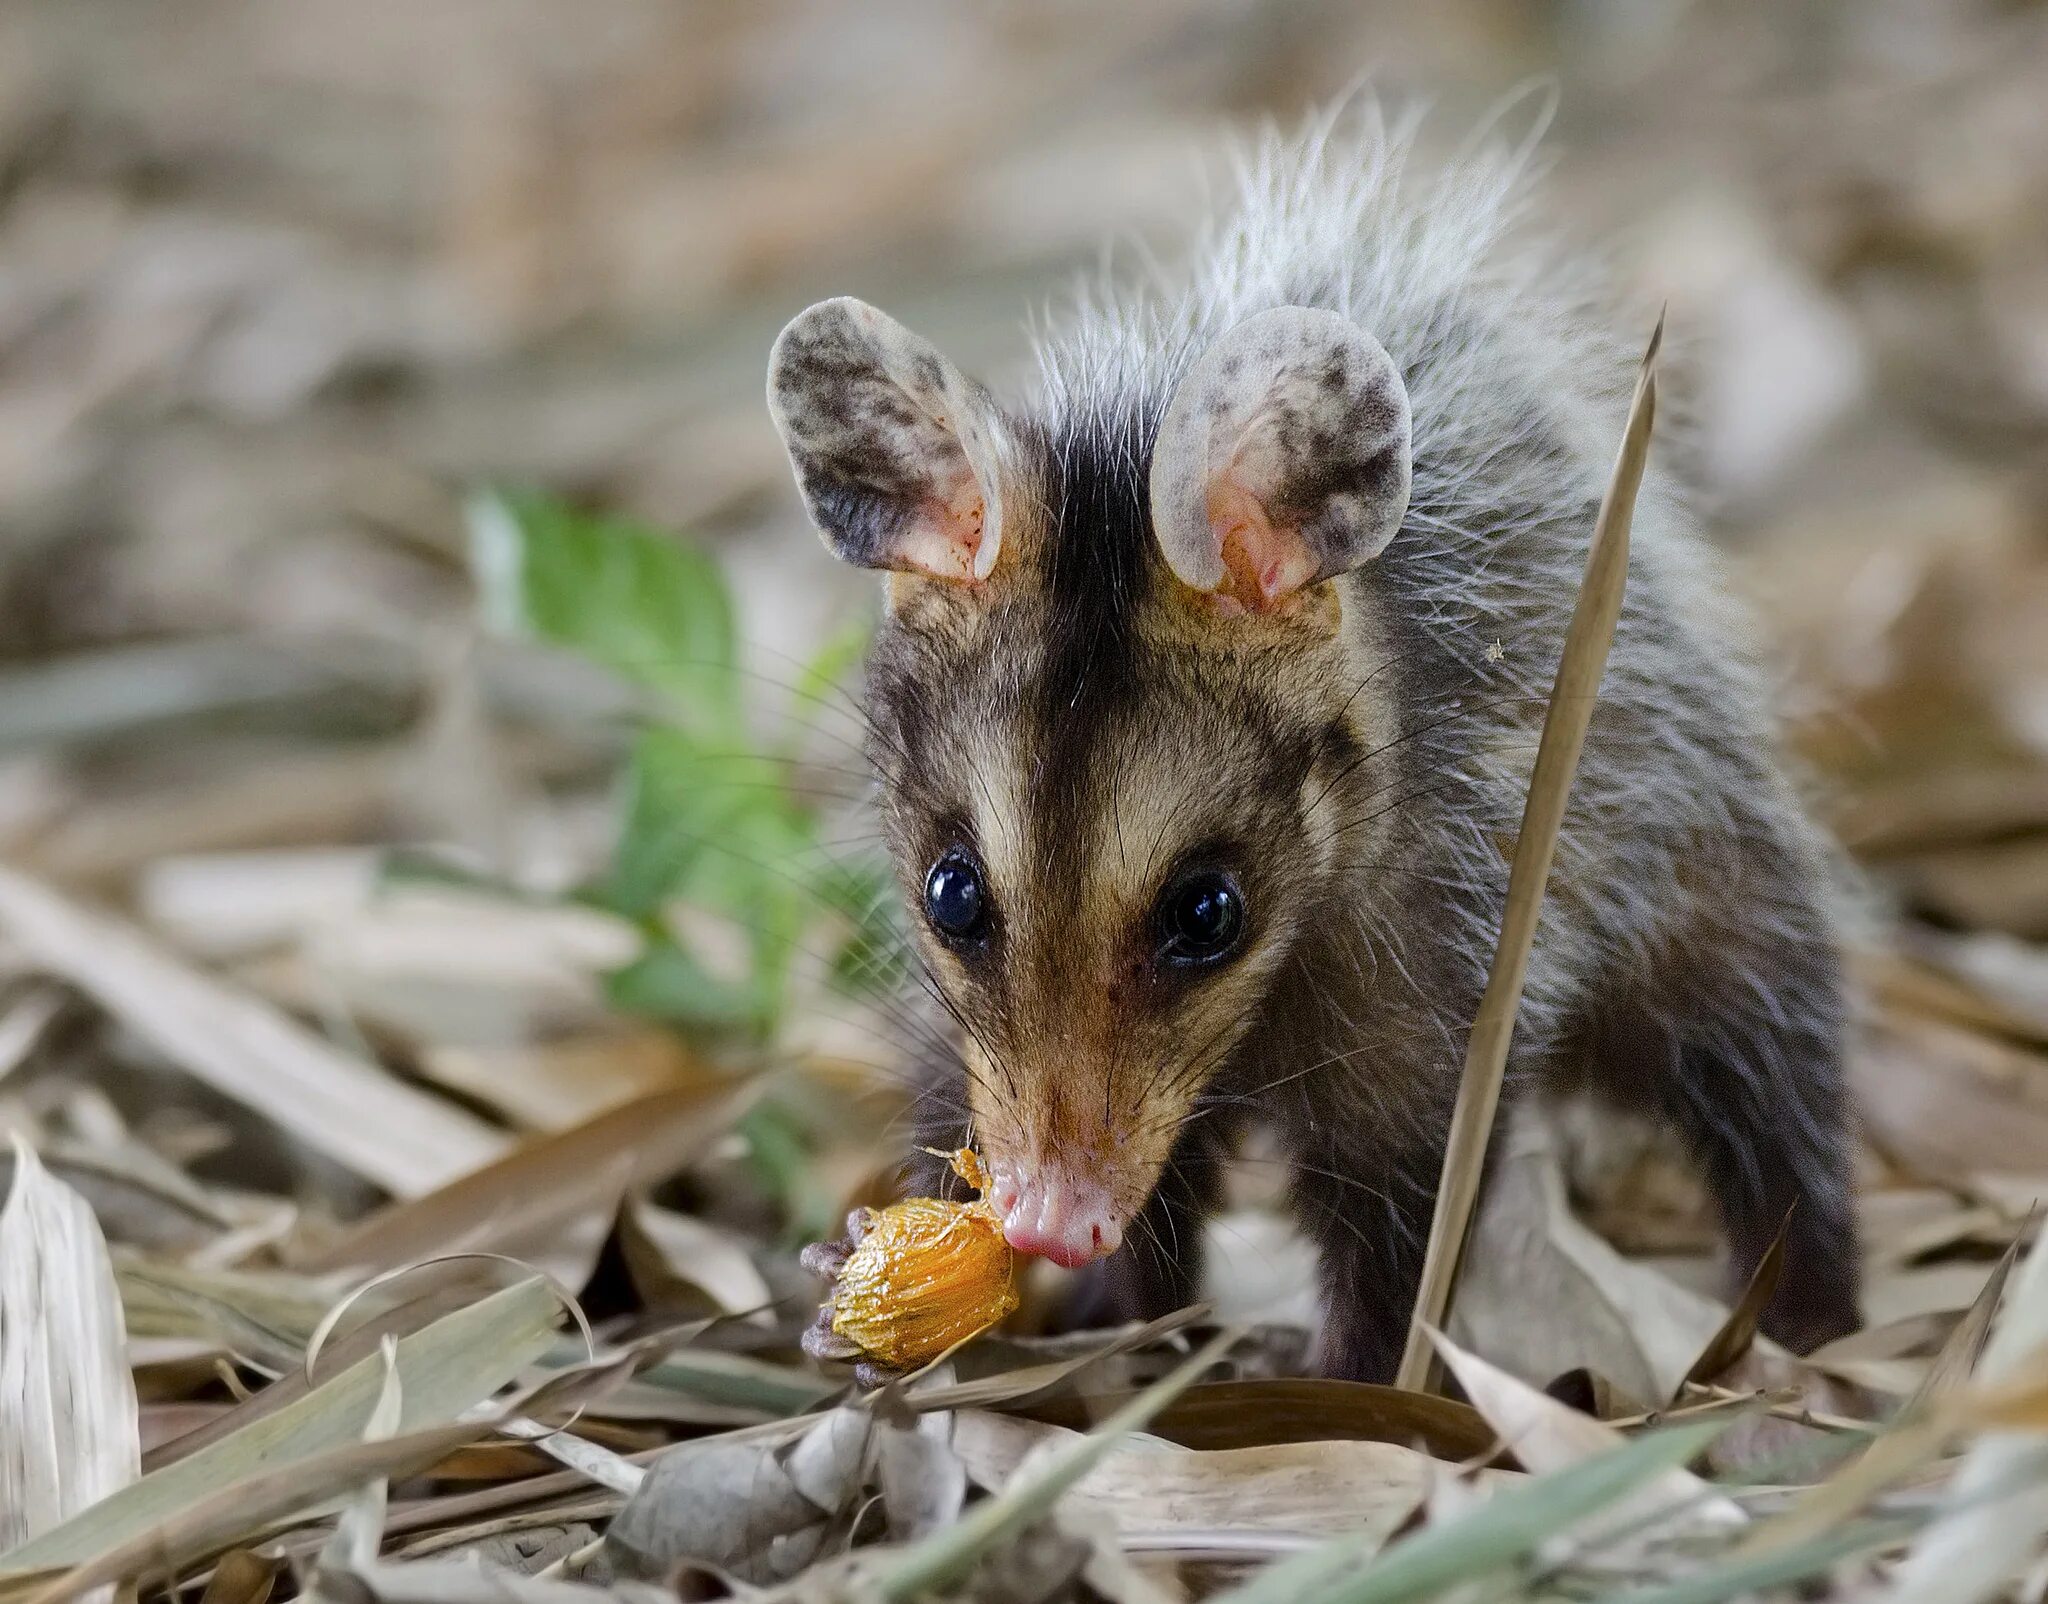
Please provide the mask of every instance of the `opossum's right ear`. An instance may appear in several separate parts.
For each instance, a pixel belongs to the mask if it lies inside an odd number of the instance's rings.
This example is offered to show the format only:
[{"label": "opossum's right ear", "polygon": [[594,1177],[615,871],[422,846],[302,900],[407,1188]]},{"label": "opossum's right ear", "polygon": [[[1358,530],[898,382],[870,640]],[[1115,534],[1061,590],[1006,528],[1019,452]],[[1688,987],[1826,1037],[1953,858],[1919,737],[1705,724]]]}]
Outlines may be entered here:
[{"label": "opossum's right ear", "polygon": [[1257,314],[1228,331],[1195,363],[1172,395],[1156,438],[1150,478],[1151,505],[1157,538],[1171,570],[1189,587],[1214,595],[1229,610],[1278,611],[1302,590],[1375,558],[1399,530],[1408,505],[1411,481],[1410,409],[1404,382],[1390,355],[1370,334],[1334,312],[1283,306]]},{"label": "opossum's right ear", "polygon": [[876,309],[853,298],[840,298],[813,305],[785,327],[771,351],[768,390],[769,409],[790,456],[811,517],[836,555],[859,566],[915,572],[957,581],[984,580],[994,567],[1001,536],[995,407],[984,392],[925,341]]}]

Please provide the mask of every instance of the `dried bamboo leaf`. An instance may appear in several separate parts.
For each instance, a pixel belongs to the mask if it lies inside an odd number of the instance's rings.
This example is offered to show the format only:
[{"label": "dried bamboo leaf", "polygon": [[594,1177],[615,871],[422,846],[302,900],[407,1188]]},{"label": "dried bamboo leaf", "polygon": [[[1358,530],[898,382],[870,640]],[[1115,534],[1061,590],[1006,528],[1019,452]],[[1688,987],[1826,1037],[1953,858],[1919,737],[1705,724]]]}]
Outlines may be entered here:
[{"label": "dried bamboo leaf", "polygon": [[337,1047],[266,1004],[182,962],[124,922],[87,910],[29,876],[0,865],[0,926],[35,964],[77,986],[195,1077],[268,1118],[353,1171],[403,1198],[425,1193],[496,1158],[506,1147],[504,1135],[460,1109],[415,1089]]},{"label": "dried bamboo leaf", "polygon": [[[1263,1378],[1196,1384],[1160,1411],[1148,1426],[1149,1434],[1194,1450],[1219,1450],[1345,1440],[1418,1445],[1437,1457],[1454,1461],[1479,1458],[1496,1447],[1497,1433],[1471,1405],[1439,1396],[1368,1384],[1313,1378]],[[1084,1430],[1113,1411],[1134,1394],[1120,1392],[1057,1397],[1027,1404],[1021,1412],[1040,1422]]]},{"label": "dried bamboo leaf", "polygon": [[670,1588],[623,1580],[603,1588],[549,1577],[526,1576],[512,1570],[453,1559],[402,1563],[380,1562],[350,1574],[367,1598],[379,1604],[621,1604],[674,1604],[675,1594]]},{"label": "dried bamboo leaf", "polygon": [[758,1091],[757,1084],[710,1083],[639,1098],[569,1130],[532,1140],[424,1196],[415,1196],[370,1216],[303,1267],[315,1271],[345,1268],[377,1273],[442,1254],[486,1251],[519,1254],[524,1247],[545,1251],[566,1221],[595,1219],[599,1227],[593,1255],[627,1190],[655,1183],[699,1157],[727,1129]]},{"label": "dried bamboo leaf", "polygon": [[[358,1362],[294,1402],[122,1489],[1,1558],[0,1565],[20,1569],[94,1562],[186,1517],[220,1487],[234,1485],[258,1470],[273,1474],[323,1452],[370,1447],[358,1441],[383,1389],[383,1366],[375,1356]],[[447,1419],[482,1402],[545,1349],[560,1311],[555,1294],[536,1277],[480,1300],[396,1342],[403,1425],[411,1429]],[[221,1542],[234,1542],[244,1535],[228,1530]],[[384,1463],[370,1453],[364,1463]]]},{"label": "dried bamboo leaf", "polygon": [[1727,1317],[1687,1371],[1685,1381],[1704,1384],[1714,1381],[1749,1353],[1756,1340],[1761,1315],[1775,1292],[1782,1273],[1786,1235],[1792,1220],[1788,1214]]},{"label": "dried bamboo leaf", "polygon": [[1457,1583],[1487,1575],[1516,1562],[1555,1536],[1617,1504],[1663,1470],[1685,1464],[1709,1445],[1727,1421],[1701,1421],[1650,1432],[1606,1454],[1498,1492],[1494,1497],[1444,1524],[1424,1528],[1396,1542],[1360,1570],[1364,1546],[1358,1538],[1340,1538],[1270,1567],[1239,1586],[1215,1596],[1214,1604],[1382,1604],[1441,1597]]},{"label": "dried bamboo leaf", "polygon": [[4,1079],[32,1055],[47,1028],[64,1006],[64,995],[54,986],[31,991],[11,1005],[0,1019],[0,1081]]},{"label": "dried bamboo leaf", "polygon": [[[276,1381],[185,1434],[144,1452],[144,1470],[152,1471],[188,1456],[301,1399],[313,1388],[300,1363],[304,1336],[309,1334],[331,1303],[328,1299],[294,1330],[297,1337]],[[406,1336],[424,1329],[439,1318],[474,1304],[480,1295],[474,1282],[432,1288],[387,1309],[366,1312],[362,1323],[324,1345],[319,1358],[319,1371],[331,1378],[367,1357],[375,1357],[385,1335]]]},{"label": "dried bamboo leaf", "polygon": [[658,1310],[718,1311],[763,1320],[774,1297],[745,1245],[732,1233],[697,1218],[659,1207],[638,1194],[627,1196],[618,1216],[617,1233],[626,1268],[645,1306]]},{"label": "dried bamboo leaf", "polygon": [[[2048,1528],[2048,1483],[2039,1474],[2043,1424],[2037,1420],[2028,1431],[1988,1431],[1971,1447],[1945,1494],[1943,1511],[1920,1535],[1881,1596],[1914,1604],[1976,1604],[1999,1595],[2020,1578],[2037,1556],[2041,1531]],[[2038,1369],[2041,1352],[2048,1347],[2048,1237],[2038,1238],[2011,1284],[2005,1313],[1986,1345],[1978,1369],[1990,1386],[2011,1385]]]},{"label": "dried bamboo leaf", "polygon": [[1479,1192],[1525,974],[1555,849],[1621,607],[1628,574],[1630,522],[1648,454],[1656,401],[1655,365],[1664,327],[1661,317],[1644,356],[1612,479],[1600,509],[1541,733],[1509,878],[1499,940],[1470,1038],[1438,1188],[1429,1244],[1396,1385],[1419,1390],[1427,1387],[1433,1362],[1425,1327],[1442,1327]]},{"label": "dried bamboo leaf", "polygon": [[1001,1493],[972,1508],[959,1522],[917,1543],[895,1558],[875,1579],[875,1597],[890,1604],[904,1604],[963,1576],[991,1546],[1045,1515],[1064,1492],[1085,1475],[1129,1433],[1141,1429],[1156,1412],[1195,1381],[1235,1340],[1236,1332],[1225,1331],[1092,1432],[1057,1450],[1027,1475],[1019,1476]]},{"label": "dried bamboo leaf", "polygon": [[267,1604],[286,1561],[281,1555],[265,1556],[245,1548],[237,1548],[220,1557],[199,1604]]},{"label": "dried bamboo leaf", "polygon": [[[491,1428],[489,1419],[478,1418],[370,1442],[352,1442],[275,1467],[245,1465],[237,1478],[198,1489],[199,1496],[25,1592],[26,1604],[62,1604],[98,1586],[157,1578],[196,1564],[225,1548],[267,1534],[291,1518],[321,1507],[372,1479],[419,1472]],[[0,1598],[12,1595],[0,1584]]]},{"label": "dried bamboo leaf", "polygon": [[85,1201],[45,1169],[31,1147],[16,1138],[13,1181],[0,1222],[0,1553],[32,1540],[131,1483],[140,1475],[140,1427],[136,1393],[128,1363],[122,1309],[103,1236]]},{"label": "dried bamboo leaf", "polygon": [[907,1395],[911,1405],[920,1410],[941,1410],[1016,1404],[1054,1392],[1102,1360],[1146,1346],[1203,1319],[1208,1312],[1206,1305],[1195,1305],[1138,1325],[1102,1334],[1100,1342],[1070,1356],[960,1381],[921,1378],[909,1384]]},{"label": "dried bamboo leaf", "polygon": [[[1614,1451],[1628,1440],[1615,1429],[1556,1400],[1457,1346],[1439,1333],[1431,1333],[1448,1367],[1479,1412],[1485,1416],[1527,1469],[1538,1474],[1561,1469]],[[1737,1528],[1748,1523],[1740,1508],[1686,1468],[1674,1467],[1644,1480],[1637,1494],[1611,1511],[1616,1521],[1667,1512],[1658,1524],[1666,1530],[1677,1517]]]},{"label": "dried bamboo leaf", "polygon": [[1966,1382],[1974,1372],[1983,1355],[2011,1271],[2020,1251],[2020,1239],[2014,1238],[1971,1307],[1949,1333],[1903,1413],[1911,1415]]},{"label": "dried bamboo leaf", "polygon": [[1672,1396],[1711,1337],[1727,1321],[1725,1307],[1673,1280],[1652,1265],[1627,1258],[1573,1214],[1552,1126],[1520,1109],[1501,1136],[1496,1164],[1459,1280],[1449,1333],[1462,1345],[1533,1385],[1582,1366],[1632,1399],[1645,1404]]},{"label": "dried bamboo leaf", "polygon": [[[1121,1530],[1143,1530],[1158,1535],[1181,1530],[1325,1537],[1351,1533],[1367,1539],[1367,1551],[1374,1551],[1411,1516],[1426,1494],[1435,1461],[1411,1448],[1391,1443],[1332,1440],[1201,1451],[1145,1439],[1114,1449],[1063,1497],[1062,1507],[1105,1509]],[[1006,1486],[1029,1455],[1075,1439],[1076,1434],[1061,1428],[981,1411],[964,1411],[956,1418],[954,1444],[976,1484],[995,1492]],[[1485,1478],[1489,1490],[1520,1478],[1496,1471]]]}]

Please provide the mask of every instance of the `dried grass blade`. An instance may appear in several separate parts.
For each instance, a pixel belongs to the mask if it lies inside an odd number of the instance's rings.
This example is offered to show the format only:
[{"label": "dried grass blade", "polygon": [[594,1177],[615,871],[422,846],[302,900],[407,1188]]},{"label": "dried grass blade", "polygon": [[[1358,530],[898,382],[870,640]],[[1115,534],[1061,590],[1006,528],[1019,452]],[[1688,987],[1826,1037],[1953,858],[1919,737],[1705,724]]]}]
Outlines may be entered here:
[{"label": "dried grass blade", "polygon": [[1968,1380],[1982,1358],[2008,1280],[2019,1253],[2025,1230],[2008,1245],[1982,1290],[1939,1349],[1919,1386],[1901,1413],[1911,1416]]},{"label": "dried grass blade", "polygon": [[1724,1374],[1750,1351],[1754,1344],[1760,1319],[1782,1276],[1786,1237],[1792,1219],[1789,1212],[1728,1316],[1686,1372],[1686,1383],[1709,1384]]},{"label": "dried grass blade", "polygon": [[[343,1569],[373,1562],[380,1548],[388,1496],[388,1479],[374,1476],[365,1481],[338,1518],[335,1529],[323,1551],[318,1567]],[[382,1370],[380,1392],[363,1430],[362,1439],[366,1444],[387,1441],[397,1433],[402,1418],[402,1385],[397,1364],[396,1340],[388,1335],[381,1340],[378,1357]]]},{"label": "dried grass blade", "polygon": [[123,1313],[105,1241],[90,1208],[72,1189],[49,1174],[31,1147],[16,1139],[12,1186],[0,1219],[0,1553],[29,1541],[134,1481],[140,1473],[140,1434],[137,1398],[127,1358]]},{"label": "dried grass blade", "polygon": [[449,1103],[410,1087],[370,1063],[343,1051],[267,1004],[184,963],[131,926],[73,903],[37,880],[0,864],[0,925],[34,964],[78,987],[195,1077],[271,1120],[314,1148],[399,1197],[425,1193],[497,1157],[508,1146],[504,1134]]},{"label": "dried grass blade", "polygon": [[1542,731],[1511,867],[1499,940],[1468,1047],[1441,1175],[1428,1249],[1397,1384],[1417,1391],[1428,1386],[1435,1366],[1426,1328],[1442,1326],[1478,1195],[1533,938],[1571,787],[1622,605],[1627,576],[1630,524],[1647,459],[1655,413],[1655,366],[1664,326],[1661,316],[1643,359],[1613,476],[1596,521],[1578,599],[1569,624]]}]

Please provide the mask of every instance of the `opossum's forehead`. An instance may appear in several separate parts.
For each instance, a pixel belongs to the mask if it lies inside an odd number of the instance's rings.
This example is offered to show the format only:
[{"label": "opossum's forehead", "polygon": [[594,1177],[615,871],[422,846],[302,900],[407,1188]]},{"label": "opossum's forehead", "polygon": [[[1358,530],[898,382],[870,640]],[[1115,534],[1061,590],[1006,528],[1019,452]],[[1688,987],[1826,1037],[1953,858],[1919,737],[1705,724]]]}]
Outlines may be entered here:
[{"label": "opossum's forehead", "polygon": [[1011,901],[1056,907],[1086,923],[1118,919],[1147,904],[1186,853],[1213,847],[1256,856],[1299,827],[1301,785],[1321,750],[1321,733],[1232,665],[1185,650],[1101,641],[1092,668],[1065,658],[1060,633],[1044,620],[990,613],[977,630],[952,640],[885,641],[875,680],[893,833],[914,868],[962,839],[982,857],[991,881]]}]

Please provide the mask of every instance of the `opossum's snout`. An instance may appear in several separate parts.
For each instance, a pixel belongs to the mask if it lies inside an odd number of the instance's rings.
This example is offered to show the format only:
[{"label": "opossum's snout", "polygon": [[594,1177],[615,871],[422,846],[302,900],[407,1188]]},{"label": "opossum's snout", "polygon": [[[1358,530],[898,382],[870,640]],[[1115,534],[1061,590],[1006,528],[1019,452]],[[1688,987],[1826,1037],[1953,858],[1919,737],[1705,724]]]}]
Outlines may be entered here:
[{"label": "opossum's snout", "polygon": [[992,1166],[988,1199],[1002,1216],[1005,1239],[1019,1252],[1046,1258],[1071,1270],[1117,1251],[1124,1231],[1110,1187],[1083,1165],[1057,1160],[1021,1168],[999,1161]]}]

